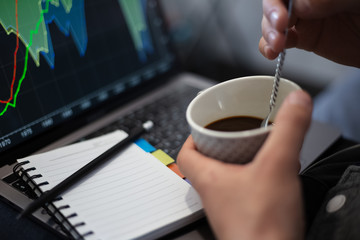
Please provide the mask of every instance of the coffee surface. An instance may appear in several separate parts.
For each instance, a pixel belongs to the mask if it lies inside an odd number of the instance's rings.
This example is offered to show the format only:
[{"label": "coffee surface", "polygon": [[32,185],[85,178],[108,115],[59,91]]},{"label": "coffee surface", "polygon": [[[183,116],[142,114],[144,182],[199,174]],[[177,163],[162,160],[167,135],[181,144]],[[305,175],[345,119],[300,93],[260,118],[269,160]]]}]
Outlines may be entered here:
[{"label": "coffee surface", "polygon": [[218,131],[224,131],[228,132],[233,131],[242,131],[254,129],[259,128],[263,119],[257,118],[258,117],[244,116],[232,116],[234,117],[223,118],[225,119],[220,119],[209,124],[205,126],[205,128]]}]

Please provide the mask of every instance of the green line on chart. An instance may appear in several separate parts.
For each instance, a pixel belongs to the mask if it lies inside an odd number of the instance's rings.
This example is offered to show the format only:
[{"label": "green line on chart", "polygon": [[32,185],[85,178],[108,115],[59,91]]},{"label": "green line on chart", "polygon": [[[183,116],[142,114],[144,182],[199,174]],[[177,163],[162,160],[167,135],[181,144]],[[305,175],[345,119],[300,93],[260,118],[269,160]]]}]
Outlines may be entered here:
[{"label": "green line on chart", "polygon": [[22,82],[26,76],[27,68],[29,53],[29,48],[30,48],[32,44],[33,36],[34,35],[38,33],[39,27],[41,23],[44,19],[44,13],[47,13],[49,9],[49,4],[51,0],[46,0],[46,8],[41,11],[41,15],[36,25],[36,29],[30,31],[30,39],[29,43],[26,47],[25,57],[24,68],[23,73],[19,81],[16,92],[15,92],[13,100],[13,103],[7,103],[5,107],[1,113],[0,114],[1,117],[7,110],[9,106],[13,107],[14,109],[16,106],[16,104],[17,96],[20,90]]}]

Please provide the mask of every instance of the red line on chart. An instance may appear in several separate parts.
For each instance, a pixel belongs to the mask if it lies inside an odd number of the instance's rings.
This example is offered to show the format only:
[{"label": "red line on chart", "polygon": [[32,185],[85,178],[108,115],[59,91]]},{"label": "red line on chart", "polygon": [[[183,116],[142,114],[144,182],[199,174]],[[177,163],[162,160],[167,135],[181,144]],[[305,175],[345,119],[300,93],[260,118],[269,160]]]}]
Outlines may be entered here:
[{"label": "red line on chart", "polygon": [[5,103],[5,104],[10,102],[13,98],[14,86],[16,78],[17,60],[17,54],[19,47],[19,35],[18,18],[18,0],[14,0],[16,1],[15,7],[16,15],[15,13],[16,19],[16,48],[14,54],[14,65],[13,76],[11,84],[10,92],[10,96],[8,100],[0,100],[0,103]]}]

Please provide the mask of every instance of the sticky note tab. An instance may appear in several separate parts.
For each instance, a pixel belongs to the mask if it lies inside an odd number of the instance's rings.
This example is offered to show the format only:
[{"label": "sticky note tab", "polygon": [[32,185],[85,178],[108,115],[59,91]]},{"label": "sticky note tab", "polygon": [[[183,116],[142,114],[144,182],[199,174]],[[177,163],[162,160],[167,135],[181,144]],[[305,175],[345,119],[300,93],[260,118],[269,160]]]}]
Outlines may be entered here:
[{"label": "sticky note tab", "polygon": [[156,148],[154,147],[144,139],[143,138],[139,138],[139,139],[135,141],[135,144],[139,146],[141,148],[146,152],[152,152],[156,150]]},{"label": "sticky note tab", "polygon": [[172,163],[168,165],[169,168],[179,176],[182,178],[186,178],[185,177],[180,171],[176,163]]},{"label": "sticky note tab", "polygon": [[159,160],[165,165],[168,165],[175,162],[173,158],[172,158],[167,154],[163,151],[159,149],[151,153],[154,156]]}]

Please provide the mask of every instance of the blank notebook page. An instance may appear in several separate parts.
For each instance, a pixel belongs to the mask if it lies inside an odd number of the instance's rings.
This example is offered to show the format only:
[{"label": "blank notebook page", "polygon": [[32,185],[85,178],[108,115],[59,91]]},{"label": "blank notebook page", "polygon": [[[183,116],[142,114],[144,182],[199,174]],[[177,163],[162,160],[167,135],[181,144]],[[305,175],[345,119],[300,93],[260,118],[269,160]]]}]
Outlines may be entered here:
[{"label": "blank notebook page", "polygon": [[[76,217],[69,218],[70,223],[74,225],[81,222],[86,223],[76,229],[81,233],[94,232],[85,239],[131,239],[140,237],[151,232],[162,228],[181,219],[188,217],[202,209],[201,202],[195,190],[185,181],[149,153],[147,153],[135,144],[132,144],[112,159],[101,168],[96,170],[83,180],[61,196],[64,200],[53,202],[58,207],[69,205],[69,208],[60,210],[65,217],[76,213]],[[20,161],[30,160],[29,167],[37,168],[31,174],[42,174],[42,178],[34,179],[38,184],[45,181],[50,183],[41,187],[42,192],[48,190],[125,137],[126,133],[122,131],[117,131],[98,138],[64,147],[53,151],[29,157]]]}]

